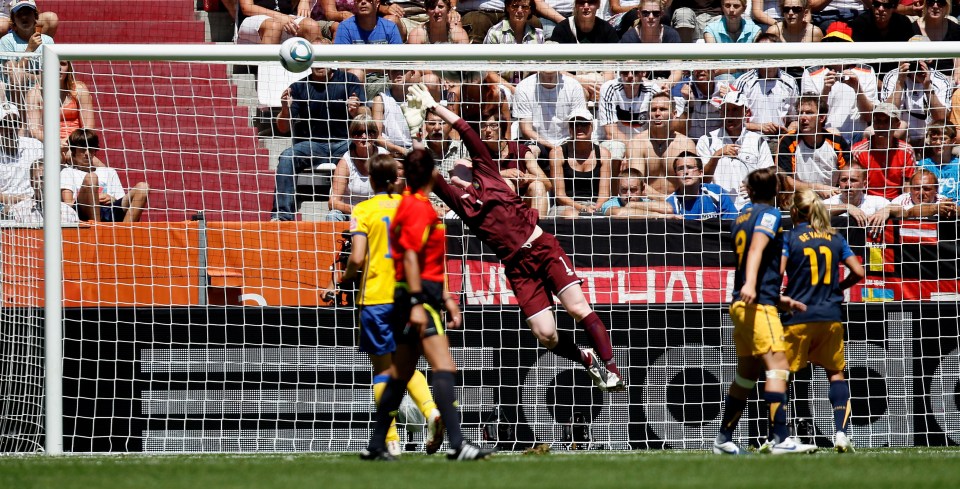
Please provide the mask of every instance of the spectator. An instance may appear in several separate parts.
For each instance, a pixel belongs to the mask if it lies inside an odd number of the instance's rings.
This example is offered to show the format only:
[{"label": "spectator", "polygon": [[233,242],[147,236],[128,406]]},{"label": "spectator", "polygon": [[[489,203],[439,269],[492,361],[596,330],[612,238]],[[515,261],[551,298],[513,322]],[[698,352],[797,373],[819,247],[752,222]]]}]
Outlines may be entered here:
[{"label": "spectator", "polygon": [[622,218],[629,217],[675,218],[670,207],[661,200],[657,201],[644,197],[643,174],[638,170],[630,168],[621,173],[617,178],[618,182],[618,195],[606,201],[600,208],[599,214],[603,215]]},{"label": "spectator", "polygon": [[687,136],[694,140],[698,140],[701,136],[721,127],[722,123],[719,113],[719,106],[721,101],[730,88],[728,81],[730,75],[721,75],[718,71],[706,69],[696,68],[691,71],[690,78],[673,87],[672,92],[679,105],[678,111],[685,114],[686,124],[685,131]]},{"label": "spectator", "polygon": [[[337,24],[353,16],[357,6],[357,0],[313,0],[319,2],[314,7],[312,14],[313,19],[322,18]],[[393,4],[387,5],[381,4],[378,9],[378,14],[387,20],[392,22],[402,29],[401,19],[405,13],[399,4]],[[333,37],[335,39],[335,28]]]},{"label": "spectator", "polygon": [[483,44],[542,44],[545,40],[542,28],[532,26],[528,21],[536,13],[532,10],[535,6],[534,0],[506,0],[505,9],[506,16],[487,30],[483,40]]},{"label": "spectator", "polygon": [[[450,0],[424,0],[423,4],[426,12],[427,19],[425,23],[409,31],[407,37],[407,44],[444,44],[449,43],[460,44],[469,43],[468,35],[460,25],[460,17],[456,10],[451,9]],[[456,16],[456,21],[451,20],[452,16]]]},{"label": "spectator", "polygon": [[351,121],[349,128],[350,139],[348,149],[340,159],[332,176],[329,204],[330,210],[323,219],[327,221],[348,221],[355,205],[369,198],[374,194],[370,183],[367,161],[376,155],[389,153],[388,151],[376,145],[379,134],[378,126],[368,114],[360,114]]},{"label": "spectator", "polygon": [[666,204],[671,207],[673,214],[679,215],[686,219],[701,220],[717,218],[726,219],[735,219],[738,214],[736,206],[726,191],[718,185],[711,183],[703,183],[703,169],[702,162],[695,153],[684,151],[673,160],[673,171],[680,183],[676,191],[666,198]]},{"label": "spectator", "polygon": [[[960,41],[960,25],[950,19],[952,6],[950,0],[927,0],[922,3],[922,16],[915,21],[917,32],[931,41]],[[960,70],[956,70],[957,58],[935,59],[932,68],[943,73],[952,79],[955,85],[960,83]]]},{"label": "spectator", "polygon": [[873,130],[870,136],[856,143],[852,148],[852,160],[858,163],[867,170],[867,192],[871,195],[878,195],[891,200],[902,193],[904,184],[914,173],[916,166],[913,148],[906,142],[895,137],[893,133],[893,125],[899,122],[899,109],[887,101],[876,105],[873,114]]},{"label": "spectator", "polygon": [[403,40],[397,26],[394,22],[378,16],[380,5],[380,0],[356,0],[356,8],[355,15],[341,22],[337,30],[334,40],[334,44],[402,44]]},{"label": "spectator", "polygon": [[523,198],[524,203],[529,207],[538,211],[539,216],[547,216],[549,205],[549,194],[553,187],[552,183],[540,167],[538,163],[538,155],[525,144],[515,140],[507,140],[502,137],[507,125],[494,114],[490,114],[480,126],[480,137],[487,147],[491,155],[498,164],[501,176],[508,185]]},{"label": "spectator", "polygon": [[[637,22],[631,22],[621,34],[620,43],[682,43],[679,33],[673,28],[662,23],[664,11],[660,0],[643,0],[637,9],[630,11],[639,15]],[[672,71],[654,71],[648,78],[659,80],[668,89],[682,79],[683,73],[681,69]]]},{"label": "spectator", "polygon": [[371,110],[373,119],[379,127],[380,139],[377,143],[386,149],[396,157],[403,157],[412,147],[412,132],[416,131],[418,127],[411,128],[406,118],[404,109],[406,105],[405,98],[407,86],[421,82],[422,73],[417,70],[388,69],[389,87],[375,96],[372,101]]},{"label": "spectator", "polygon": [[672,27],[662,23],[664,11],[660,0],[642,0],[637,9],[632,10],[638,18],[636,23],[631,22],[620,36],[620,43],[678,43],[682,42],[679,32]]},{"label": "spectator", "polygon": [[565,22],[569,22],[569,18],[573,17],[576,9],[575,0],[545,0],[545,4],[549,6],[554,15],[547,14],[545,10],[541,9],[538,3],[538,10],[545,36],[550,39],[555,28]]},{"label": "spectator", "polygon": [[292,37],[301,37],[312,43],[317,42],[323,37],[329,41],[332,37],[333,21],[316,21],[311,18],[311,0],[239,0],[237,15],[237,26],[236,44],[278,44]]},{"label": "spectator", "polygon": [[797,131],[787,134],[780,140],[777,161],[782,183],[782,192],[792,194],[808,187],[824,199],[839,193],[839,189],[833,186],[833,178],[836,171],[847,167],[850,157],[848,143],[842,138],[828,132],[824,128],[826,117],[826,108],[822,98],[815,94],[802,96],[798,102],[799,122]]},{"label": "spectator", "polygon": [[839,22],[845,24],[849,24],[864,11],[866,4],[860,0],[812,0],[809,5],[812,13],[812,20],[825,34],[832,23]]},{"label": "spectator", "polygon": [[[871,119],[871,115],[878,100],[877,77],[872,67],[868,65],[832,65],[810,67],[804,70],[801,81],[801,93],[816,93],[827,98],[828,113],[825,128],[852,143],[860,140]],[[851,42],[852,31],[844,24],[836,22],[830,25],[822,42]]]},{"label": "spectator", "polygon": [[[44,162],[41,158],[33,162],[30,167],[30,180],[33,191],[32,196],[18,202],[7,208],[7,215],[16,222],[22,224],[43,224],[44,220],[43,209],[43,184]],[[79,222],[79,218],[75,210],[67,204],[60,202],[61,224],[74,224]]]},{"label": "spectator", "polygon": [[610,142],[619,142],[621,148],[619,152],[623,154],[623,149],[630,139],[635,137],[647,129],[648,111],[651,99],[656,93],[662,93],[661,87],[657,84],[646,79],[647,72],[625,68],[619,71],[618,78],[605,82],[601,87],[597,114],[603,140]]},{"label": "spectator", "polygon": [[[605,2],[601,2],[601,6],[598,12],[598,17],[607,20],[617,33],[618,38],[622,38],[624,34],[628,29],[632,28],[640,17],[640,11],[642,0],[609,0]],[[663,6],[661,0],[650,0],[658,5],[652,10],[663,10]],[[672,27],[672,31],[677,32]]]},{"label": "spectator", "polygon": [[927,157],[918,163],[918,166],[932,173],[937,177],[939,184],[939,194],[954,201],[958,201],[958,182],[960,182],[960,160],[953,152],[957,132],[955,126],[943,124],[934,124],[927,129],[924,148]]},{"label": "spectator", "polygon": [[[892,200],[891,204],[888,208],[894,217],[907,218],[915,218],[937,216],[941,218],[951,219],[956,217],[957,207],[956,202],[938,193],[939,184],[935,174],[924,169],[918,169],[911,178],[905,192]],[[900,208],[898,214],[896,206]]]},{"label": "spectator", "polygon": [[586,103],[583,90],[579,82],[570,76],[562,75],[556,71],[541,71],[528,76],[518,84],[513,101],[513,115],[519,121],[520,133],[523,139],[538,147],[539,158],[547,158],[551,151],[562,143],[569,133],[565,126],[573,113],[586,111]]},{"label": "spectator", "polygon": [[461,71],[460,76],[460,83],[450,89],[449,96],[453,103],[452,110],[468,123],[478,134],[480,122],[485,119],[484,114],[496,113],[500,119],[508,123],[512,120],[508,98],[498,83],[485,79],[485,73],[476,71]]},{"label": "spectator", "polygon": [[549,40],[562,44],[611,43],[618,43],[620,40],[614,28],[604,20],[597,17],[597,11],[600,6],[600,0],[575,0],[573,15],[564,22],[558,23]]},{"label": "spectator", "polygon": [[677,182],[672,176],[671,162],[684,153],[696,153],[696,143],[690,138],[677,132],[674,122],[675,111],[673,99],[664,92],[653,94],[649,108],[649,124],[647,129],[629,141],[626,166],[640,171],[645,178],[644,192],[649,196],[665,196],[677,190]]},{"label": "spectator", "polygon": [[852,39],[857,42],[903,42],[908,40],[917,33],[917,28],[907,17],[896,12],[899,0],[872,0],[871,11],[865,11],[849,23],[853,32]]},{"label": "spectator", "polygon": [[[38,23],[42,28],[41,33],[47,35],[52,38],[56,37],[56,33],[60,19],[54,11],[39,12]],[[12,8],[15,4],[22,3],[22,0],[2,0],[0,3],[0,36],[5,34],[12,28]]]},{"label": "spectator", "polygon": [[763,32],[769,32],[773,26],[783,19],[782,13],[784,13],[783,0],[755,0],[750,2],[751,8],[751,17],[755,24],[759,26]]},{"label": "spectator", "polygon": [[840,192],[824,201],[824,205],[833,216],[849,216],[861,227],[881,227],[887,218],[883,215],[878,213],[890,204],[889,200],[879,195],[870,195],[866,193],[867,183],[867,170],[859,164],[854,162],[846,168],[837,172],[837,182]]},{"label": "spectator", "polygon": [[929,60],[902,62],[898,68],[887,73],[884,77],[880,95],[880,99],[900,109],[900,121],[907,121],[906,140],[919,147],[923,144],[924,132],[928,124],[944,122],[947,118],[952,82],[946,75],[933,69]]},{"label": "spectator", "polygon": [[148,200],[149,186],[146,182],[138,182],[129,193],[125,192],[117,172],[95,157],[100,148],[99,139],[96,133],[90,129],[77,129],[70,134],[68,140],[73,166],[64,167],[61,171],[61,197],[63,202],[77,206],[78,215],[89,221],[116,222],[139,222]]},{"label": "spectator", "polygon": [[427,150],[437,163],[437,169],[445,178],[449,178],[449,174],[458,160],[470,160],[470,154],[459,139],[455,140],[450,137],[452,126],[444,122],[442,118],[435,114],[427,113],[421,132],[421,138]]},{"label": "spectator", "polygon": [[571,139],[556,147],[550,153],[552,164],[552,179],[554,186],[555,207],[549,212],[551,216],[567,217],[590,216],[597,214],[603,204],[610,196],[611,173],[609,152],[592,141],[593,118],[587,110],[575,112],[568,117],[569,131]]},{"label": "spectator", "polygon": [[720,109],[724,126],[701,137],[697,145],[697,153],[703,162],[704,174],[728,193],[738,195],[735,203],[738,210],[744,207],[748,201],[747,193],[742,189],[742,182],[751,171],[774,166],[774,162],[768,145],[764,137],[758,133],[745,128],[745,119],[751,115],[746,105],[745,94],[731,89],[724,97]]},{"label": "spectator", "polygon": [[34,160],[43,159],[43,148],[41,142],[33,138],[20,136],[21,122],[19,110],[13,103],[4,101],[0,105],[0,211],[6,206],[14,204],[30,197],[32,193],[30,179],[30,166]]},{"label": "spectator", "polygon": [[722,0],[674,0],[669,4],[673,9],[671,24],[679,33],[683,41],[688,43],[697,42],[703,38],[708,25],[720,18]]},{"label": "spectator", "polygon": [[[79,128],[96,129],[96,124],[93,109],[93,100],[87,85],[81,81],[76,80],[71,62],[61,60],[60,65],[60,86],[61,110],[60,139],[66,152],[66,140],[74,130]],[[26,118],[28,135],[43,142],[43,129],[42,122],[43,102],[41,84],[39,83],[29,91],[26,104],[27,110]]]},{"label": "spectator", "polygon": [[[733,89],[741,91],[745,94],[748,107],[752,115],[746,126],[748,130],[759,132],[776,140],[781,135],[796,127],[796,104],[799,93],[796,79],[784,70],[775,66],[769,66],[748,71],[738,77],[733,85]],[[771,34],[762,34],[756,42],[778,42]]]},{"label": "spectator", "polygon": [[[823,31],[809,20],[810,12],[808,0],[777,0],[782,16],[765,31],[775,36],[782,42],[821,42],[823,35]],[[754,18],[757,19],[757,11],[758,5],[767,6],[771,1],[767,0],[762,2],[758,1],[754,2]],[[757,20],[758,24],[762,21]]]},{"label": "spectator", "polygon": [[745,0],[721,0],[722,18],[712,21],[706,28],[703,35],[704,41],[708,43],[752,43],[761,30],[752,20],[744,18]]},{"label": "spectator", "polygon": [[[483,43],[492,26],[511,16],[507,3],[502,0],[460,0],[457,7],[463,16],[462,23],[470,38],[470,42],[476,44]],[[530,0],[529,9],[523,9],[529,17],[528,24],[535,29],[540,29],[543,33],[541,18],[550,19],[555,23],[561,22],[565,19],[549,5],[546,0]],[[550,37],[544,31],[543,38],[546,39]]]},{"label": "spectator", "polygon": [[[46,44],[54,44],[53,38],[37,30],[39,16],[35,0],[16,0],[11,7],[13,27],[10,32],[0,37],[0,52],[31,53],[42,53],[42,47]],[[40,59],[27,57],[8,58],[5,64],[5,73],[11,94],[11,98],[14,103],[20,104],[25,100],[27,91],[40,81]]]},{"label": "spectator", "polygon": [[363,86],[355,76],[341,69],[314,67],[308,77],[293,83],[285,93],[278,118],[278,129],[285,133],[289,123],[292,127],[293,145],[281,153],[276,171],[276,193],[272,211],[272,220],[285,221],[294,220],[296,211],[295,174],[317,166],[336,162],[348,149],[348,122],[361,112],[361,108],[366,99]]}]

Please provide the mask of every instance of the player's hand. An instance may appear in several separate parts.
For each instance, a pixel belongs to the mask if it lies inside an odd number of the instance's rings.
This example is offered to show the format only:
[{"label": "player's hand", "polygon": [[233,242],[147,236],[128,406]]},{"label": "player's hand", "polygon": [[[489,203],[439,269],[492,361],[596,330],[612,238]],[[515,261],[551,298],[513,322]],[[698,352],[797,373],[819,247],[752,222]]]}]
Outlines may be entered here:
[{"label": "player's hand", "polygon": [[438,104],[428,90],[424,84],[420,83],[408,87],[408,94],[407,98],[408,104],[412,107],[418,107],[428,111],[436,107]]},{"label": "player's hand", "polygon": [[417,304],[411,308],[409,324],[419,332],[422,338],[425,329],[428,323],[428,319],[426,311],[422,304]]},{"label": "player's hand", "polygon": [[802,312],[806,311],[807,307],[804,303],[797,301],[788,296],[782,295],[779,297],[778,308],[781,312],[789,312],[793,311]]},{"label": "player's hand", "polygon": [[744,284],[741,289],[739,295],[741,301],[748,305],[753,304],[755,301],[757,296],[755,286],[751,284]]},{"label": "player's hand", "polygon": [[458,304],[452,297],[448,297],[445,301],[445,307],[447,311],[447,320],[446,325],[448,329],[459,329],[462,325],[462,316]]}]

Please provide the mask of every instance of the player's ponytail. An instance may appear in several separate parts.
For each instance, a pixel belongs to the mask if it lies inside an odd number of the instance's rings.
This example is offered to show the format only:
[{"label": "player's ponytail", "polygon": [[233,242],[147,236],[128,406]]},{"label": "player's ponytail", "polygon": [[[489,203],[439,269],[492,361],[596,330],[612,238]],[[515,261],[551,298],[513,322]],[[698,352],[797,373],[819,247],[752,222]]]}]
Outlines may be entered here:
[{"label": "player's ponytail", "polygon": [[420,148],[416,148],[406,155],[403,162],[404,174],[408,187],[414,191],[418,191],[424,188],[433,178],[433,172],[436,165],[433,156],[427,150]]},{"label": "player's ponytail", "polygon": [[832,228],[829,214],[819,197],[811,189],[802,189],[795,194],[793,200],[793,214],[794,218],[801,222],[808,222],[815,231],[830,233],[834,233],[836,231]]}]

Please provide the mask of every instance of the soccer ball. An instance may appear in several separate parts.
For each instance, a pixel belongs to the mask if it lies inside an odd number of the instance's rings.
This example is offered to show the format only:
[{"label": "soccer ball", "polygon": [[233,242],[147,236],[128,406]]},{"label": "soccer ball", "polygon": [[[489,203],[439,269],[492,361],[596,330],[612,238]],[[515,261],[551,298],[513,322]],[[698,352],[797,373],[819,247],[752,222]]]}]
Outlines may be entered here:
[{"label": "soccer ball", "polygon": [[280,62],[283,67],[289,71],[296,73],[305,71],[310,68],[313,62],[313,52],[312,45],[305,39],[298,37],[294,37],[283,42],[280,47]]},{"label": "soccer ball", "polygon": [[397,412],[397,422],[406,425],[406,429],[411,432],[420,432],[423,428],[426,420],[418,407],[412,400],[409,395],[405,395]]}]

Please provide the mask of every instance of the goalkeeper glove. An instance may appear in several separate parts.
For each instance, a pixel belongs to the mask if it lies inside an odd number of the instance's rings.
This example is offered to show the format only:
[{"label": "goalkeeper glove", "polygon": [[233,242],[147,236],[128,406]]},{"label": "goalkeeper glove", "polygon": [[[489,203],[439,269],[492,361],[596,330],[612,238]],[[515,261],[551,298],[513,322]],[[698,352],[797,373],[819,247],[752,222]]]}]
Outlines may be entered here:
[{"label": "goalkeeper glove", "polygon": [[424,84],[420,83],[409,87],[407,99],[410,106],[422,108],[425,112],[435,108],[438,104],[434,99]]}]

